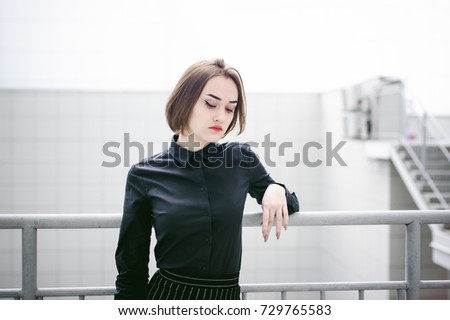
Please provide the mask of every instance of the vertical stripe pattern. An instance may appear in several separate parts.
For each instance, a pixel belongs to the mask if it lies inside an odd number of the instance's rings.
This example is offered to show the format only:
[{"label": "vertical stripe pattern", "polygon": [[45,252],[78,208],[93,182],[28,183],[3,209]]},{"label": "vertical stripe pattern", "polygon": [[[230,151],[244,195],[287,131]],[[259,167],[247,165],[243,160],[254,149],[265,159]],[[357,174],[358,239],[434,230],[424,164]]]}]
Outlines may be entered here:
[{"label": "vertical stripe pattern", "polygon": [[149,290],[147,296],[147,300],[240,300],[240,294],[239,279],[238,275],[230,277],[222,278],[217,277],[207,279],[198,277],[186,276],[178,274],[165,270],[158,270],[153,276],[149,283]]}]

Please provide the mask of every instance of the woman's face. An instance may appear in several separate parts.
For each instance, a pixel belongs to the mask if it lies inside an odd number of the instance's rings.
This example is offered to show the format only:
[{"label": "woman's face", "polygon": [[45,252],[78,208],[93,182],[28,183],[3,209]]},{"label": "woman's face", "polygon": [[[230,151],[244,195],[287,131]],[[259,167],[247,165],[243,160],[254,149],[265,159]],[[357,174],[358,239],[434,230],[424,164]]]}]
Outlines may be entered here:
[{"label": "woman's face", "polygon": [[192,110],[188,122],[187,135],[193,134],[195,142],[200,143],[199,148],[202,148],[209,143],[218,141],[224,136],[233,118],[238,99],[238,90],[233,80],[223,76],[215,76],[207,82],[198,100]]}]

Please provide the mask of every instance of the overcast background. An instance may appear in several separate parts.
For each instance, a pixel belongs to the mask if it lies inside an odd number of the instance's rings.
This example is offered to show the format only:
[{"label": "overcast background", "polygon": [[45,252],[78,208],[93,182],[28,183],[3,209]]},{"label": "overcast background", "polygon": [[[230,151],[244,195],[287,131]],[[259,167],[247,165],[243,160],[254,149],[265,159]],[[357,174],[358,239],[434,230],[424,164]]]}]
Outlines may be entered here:
[{"label": "overcast background", "polygon": [[225,1],[195,0],[188,1],[176,0],[0,0],[0,88],[78,89],[83,90],[141,90],[166,91],[171,89],[187,66],[200,59],[221,57],[242,72],[248,92],[321,92],[346,86],[380,75],[401,78],[407,84],[408,94],[419,100],[433,114],[450,114],[450,99],[447,93],[450,82],[450,0],[301,0],[261,1],[229,0]]}]

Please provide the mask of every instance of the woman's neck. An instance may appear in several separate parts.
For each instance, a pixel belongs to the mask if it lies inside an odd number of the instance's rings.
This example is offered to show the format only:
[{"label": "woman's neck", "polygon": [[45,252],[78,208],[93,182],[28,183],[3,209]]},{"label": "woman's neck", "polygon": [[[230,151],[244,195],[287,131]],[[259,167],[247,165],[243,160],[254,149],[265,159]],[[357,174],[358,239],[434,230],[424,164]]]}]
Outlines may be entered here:
[{"label": "woman's neck", "polygon": [[208,143],[209,142],[202,141],[198,139],[197,138],[194,133],[187,135],[180,133],[179,132],[178,139],[176,142],[178,145],[190,151],[195,152],[204,148]]}]

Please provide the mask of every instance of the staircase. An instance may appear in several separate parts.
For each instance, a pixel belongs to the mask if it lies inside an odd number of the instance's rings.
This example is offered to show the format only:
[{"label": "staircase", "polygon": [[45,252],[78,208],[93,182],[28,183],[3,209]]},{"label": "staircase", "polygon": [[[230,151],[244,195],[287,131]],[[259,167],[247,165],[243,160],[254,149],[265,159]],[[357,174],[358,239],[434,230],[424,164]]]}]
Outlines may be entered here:
[{"label": "staircase", "polygon": [[[420,159],[420,155],[423,150],[420,146],[414,146],[400,145],[398,148],[399,155],[410,174],[422,197],[428,209],[449,209],[450,199],[450,162],[438,146],[427,146],[425,151],[426,157],[425,166]],[[448,153],[450,151],[450,147],[445,147]]]},{"label": "staircase", "polygon": [[[393,145],[390,153],[391,159],[415,202],[418,208],[424,210],[446,210],[450,209],[450,141],[446,136],[445,132],[433,118],[429,118],[425,115],[422,125],[422,137],[421,142],[403,140],[395,146]],[[433,250],[432,256],[433,262],[450,271],[450,225],[429,225],[432,232],[432,240],[430,245]]]}]

